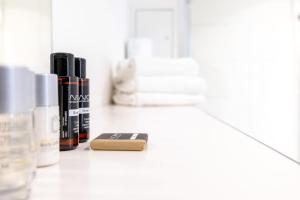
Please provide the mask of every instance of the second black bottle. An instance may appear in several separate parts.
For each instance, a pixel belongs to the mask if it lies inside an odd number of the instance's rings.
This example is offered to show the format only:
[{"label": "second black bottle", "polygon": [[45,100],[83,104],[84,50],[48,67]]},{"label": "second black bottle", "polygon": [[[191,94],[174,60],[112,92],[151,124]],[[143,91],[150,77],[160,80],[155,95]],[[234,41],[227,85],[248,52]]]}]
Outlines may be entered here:
[{"label": "second black bottle", "polygon": [[51,73],[58,75],[58,95],[59,99],[60,121],[60,149],[62,151],[75,149],[78,145],[79,141],[79,79],[75,75],[75,62],[73,54],[65,53],[52,53],[51,56]]},{"label": "second black bottle", "polygon": [[89,110],[89,98],[90,100],[89,93],[89,80],[86,76],[86,60],[83,58],[75,58],[75,74],[79,79],[79,142],[86,142],[89,138],[89,125],[90,121]]}]

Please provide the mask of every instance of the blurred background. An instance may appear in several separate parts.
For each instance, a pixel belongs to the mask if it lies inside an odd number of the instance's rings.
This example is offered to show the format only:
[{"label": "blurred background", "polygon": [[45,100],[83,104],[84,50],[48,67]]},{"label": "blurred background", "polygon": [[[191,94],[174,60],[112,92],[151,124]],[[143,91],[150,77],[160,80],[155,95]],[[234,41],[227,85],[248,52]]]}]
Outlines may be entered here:
[{"label": "blurred background", "polygon": [[111,104],[113,91],[113,74],[118,62],[137,55],[148,57],[173,58],[191,58],[198,63],[200,76],[205,80],[206,87],[205,96],[206,100],[201,107],[214,116],[274,147],[298,160],[299,141],[298,136],[299,130],[299,36],[299,2],[290,0],[159,0],[88,0],[84,2],[79,0],[1,0],[0,30],[0,60],[2,64],[13,64],[27,66],[36,72],[49,72],[49,53],[54,52],[70,52],[85,57],[88,61],[88,77],[92,79],[91,90],[91,104],[92,108]]},{"label": "blurred background", "polygon": [[[28,200],[32,184],[32,199],[98,199],[107,197],[111,199],[275,199],[297,199],[300,176],[298,168],[291,160],[300,163],[300,15],[300,0],[0,0],[0,84],[0,180],[0,199],[17,199],[5,197],[11,192]],[[52,167],[36,169],[37,137],[35,128],[47,120],[31,115],[37,106],[34,96],[34,73],[50,73],[50,53],[67,52],[86,59],[87,77],[90,82],[90,105],[90,109],[83,106],[85,114],[91,114],[90,139],[71,152],[59,152],[58,146],[53,148],[57,156],[61,156],[60,162]],[[150,140],[144,152],[91,151],[89,142],[103,132],[119,133],[130,132],[148,132]],[[58,126],[58,108],[57,103],[52,115],[57,114],[50,121]],[[53,94],[54,89],[45,84],[39,92],[50,90],[49,94]],[[65,83],[73,84],[76,91],[78,81]],[[62,102],[72,102],[66,96]],[[89,97],[85,92],[85,104]],[[71,108],[76,115],[79,110]],[[46,108],[44,114],[51,114]],[[78,129],[70,126],[68,130]],[[276,154],[270,148],[280,153]]]}]

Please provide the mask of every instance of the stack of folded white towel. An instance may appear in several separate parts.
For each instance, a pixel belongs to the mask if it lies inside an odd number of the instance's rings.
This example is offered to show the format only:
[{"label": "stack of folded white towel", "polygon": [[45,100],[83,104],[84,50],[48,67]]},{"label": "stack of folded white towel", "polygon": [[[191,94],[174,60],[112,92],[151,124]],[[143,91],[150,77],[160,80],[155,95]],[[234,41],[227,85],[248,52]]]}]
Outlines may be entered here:
[{"label": "stack of folded white towel", "polygon": [[116,104],[134,106],[148,106],[195,105],[202,104],[205,100],[204,92],[206,87],[205,80],[199,76],[199,67],[193,59],[187,58],[169,59],[171,58],[156,58],[137,57],[119,62],[114,75],[114,85],[115,89],[113,99]]}]

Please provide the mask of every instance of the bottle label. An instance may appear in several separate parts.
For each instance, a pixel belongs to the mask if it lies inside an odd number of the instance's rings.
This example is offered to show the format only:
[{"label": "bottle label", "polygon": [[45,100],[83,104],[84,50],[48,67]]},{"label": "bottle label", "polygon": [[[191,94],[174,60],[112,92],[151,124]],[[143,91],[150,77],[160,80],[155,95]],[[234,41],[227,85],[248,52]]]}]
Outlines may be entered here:
[{"label": "bottle label", "polygon": [[60,127],[59,120],[59,116],[53,116],[51,119],[51,131],[54,135],[55,134],[59,133],[59,127],[60,129],[59,125]]},{"label": "bottle label", "polygon": [[55,153],[58,152],[58,147],[59,143],[58,139],[54,138],[46,138],[41,140],[40,141],[40,153],[50,152],[50,151]]},{"label": "bottle label", "polygon": [[79,109],[70,109],[69,112],[69,117],[74,117],[79,116]]},{"label": "bottle label", "polygon": [[[79,136],[79,83],[77,78],[73,77],[60,77],[59,80],[59,96],[60,118],[60,123],[61,127],[60,132],[60,138],[63,139],[71,139],[70,141],[77,141]],[[72,142],[71,146],[74,145],[74,146],[78,145],[78,141],[76,145],[75,143],[77,142]]]},{"label": "bottle label", "polygon": [[89,93],[89,80],[87,79],[80,79],[79,92],[79,114],[80,128],[79,126],[80,139],[88,139],[89,137],[89,127],[90,119],[89,112],[90,114],[89,103],[90,98]]},{"label": "bottle label", "polygon": [[90,112],[89,108],[80,108],[79,110],[79,114],[89,114]]},{"label": "bottle label", "polygon": [[37,165],[38,167],[47,166],[53,164],[57,162],[59,158],[59,136],[60,132],[59,125],[59,118],[58,107],[42,107],[40,108],[36,108],[35,112],[34,113],[34,117],[36,121],[35,124],[35,132],[37,136],[38,149],[37,158]]}]

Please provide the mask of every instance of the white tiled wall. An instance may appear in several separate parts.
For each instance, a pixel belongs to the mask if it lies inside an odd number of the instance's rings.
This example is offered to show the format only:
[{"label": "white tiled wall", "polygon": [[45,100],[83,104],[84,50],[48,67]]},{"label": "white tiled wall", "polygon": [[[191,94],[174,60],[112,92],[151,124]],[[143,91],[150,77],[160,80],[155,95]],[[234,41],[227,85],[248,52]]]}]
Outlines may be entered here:
[{"label": "white tiled wall", "polygon": [[204,75],[208,81],[208,99],[207,110],[214,115],[241,130],[294,159],[300,161],[299,107],[300,103],[299,95],[300,85],[299,65],[296,61],[296,36],[297,20],[293,1],[285,0],[196,0],[191,3],[192,13],[192,56],[197,59],[201,66]]}]

